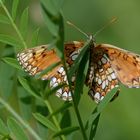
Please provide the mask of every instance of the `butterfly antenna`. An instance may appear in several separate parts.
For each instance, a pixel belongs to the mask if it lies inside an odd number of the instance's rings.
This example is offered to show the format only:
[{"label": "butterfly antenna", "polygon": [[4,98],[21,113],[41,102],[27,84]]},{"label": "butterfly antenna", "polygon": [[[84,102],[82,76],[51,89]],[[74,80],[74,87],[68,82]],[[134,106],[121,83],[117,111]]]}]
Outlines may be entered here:
[{"label": "butterfly antenna", "polygon": [[87,34],[78,27],[69,21],[67,21],[67,25],[68,24],[76,29],[81,33],[87,37],[88,39],[89,37],[89,35]]},{"label": "butterfly antenna", "polygon": [[103,31],[103,30],[109,26],[113,23],[117,21],[117,17],[113,17],[113,18],[100,29],[94,34],[94,37],[98,35],[96,34],[98,34]]}]

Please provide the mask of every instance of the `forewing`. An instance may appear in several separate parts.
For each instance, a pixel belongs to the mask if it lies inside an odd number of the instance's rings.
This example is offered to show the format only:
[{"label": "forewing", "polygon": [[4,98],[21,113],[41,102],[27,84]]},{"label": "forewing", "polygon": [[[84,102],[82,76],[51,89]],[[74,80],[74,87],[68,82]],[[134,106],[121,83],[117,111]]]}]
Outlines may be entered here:
[{"label": "forewing", "polygon": [[[48,50],[48,46],[44,45],[40,46],[30,49],[27,49],[22,52],[18,54],[17,55],[17,59],[19,60],[20,64],[26,72],[27,71],[30,75],[34,75],[33,76],[41,72],[50,66],[55,63],[60,62],[60,60],[58,56],[56,54],[54,50]],[[50,78],[54,73],[55,75],[55,73],[57,69],[55,68],[54,70],[49,73],[46,77]]]},{"label": "forewing", "polygon": [[[17,59],[19,60],[20,64],[29,74],[34,76],[34,75],[38,74],[50,66],[58,62],[61,62],[60,58],[57,55],[55,51],[56,50],[48,50],[48,46],[47,45],[44,45],[25,50],[17,55]],[[51,71],[48,73],[43,75],[41,78],[43,80],[49,79],[50,81],[50,87],[53,88],[59,85],[64,83],[68,84],[67,79],[66,73],[62,64],[60,64]],[[75,60],[78,55],[80,51],[80,49],[83,45],[83,43],[74,41],[76,42],[74,42],[65,44],[65,55],[66,61],[68,68],[72,65],[74,60]],[[71,93],[69,90],[68,86],[64,87],[63,87],[58,90],[57,89],[56,95],[64,100],[71,100]],[[74,84],[74,81],[73,82]]]},{"label": "forewing", "polygon": [[140,55],[134,53],[121,49],[118,48],[112,45],[106,44],[102,44],[95,47],[99,50],[100,50],[104,51],[107,55],[110,61],[112,68],[115,72],[117,76],[118,79],[125,85],[130,88],[139,88],[140,86]]}]

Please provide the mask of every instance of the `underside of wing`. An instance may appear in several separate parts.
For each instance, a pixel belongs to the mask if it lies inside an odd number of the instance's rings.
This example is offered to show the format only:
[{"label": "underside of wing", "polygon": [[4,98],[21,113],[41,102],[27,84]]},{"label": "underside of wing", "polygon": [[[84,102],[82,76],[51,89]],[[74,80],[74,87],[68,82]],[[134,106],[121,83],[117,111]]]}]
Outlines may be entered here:
[{"label": "underside of wing", "polygon": [[[44,45],[29,49],[23,51],[17,55],[17,58],[20,64],[29,74],[34,76],[34,75],[38,74],[50,66],[58,62],[61,62],[60,58],[57,55],[55,51],[56,50],[48,50],[48,46],[47,45]],[[60,64],[51,71],[41,77],[42,80],[46,80],[49,79],[50,81],[50,87],[53,88],[59,85],[64,83],[68,84],[67,79],[66,73],[62,64]],[[64,50],[67,66],[70,67],[73,63],[73,62],[77,57],[80,51],[80,48],[84,45],[82,42],[78,42],[76,41],[74,42],[65,44],[65,50]],[[57,89],[56,95],[64,100],[71,100],[71,93],[69,90],[68,86],[64,87],[63,87],[58,90]]]},{"label": "underside of wing", "polygon": [[93,51],[89,69],[88,77],[86,85],[89,86],[90,89],[89,94],[98,104],[110,90],[116,87],[118,87],[118,81],[115,73],[111,66],[110,62],[107,56],[102,52]]},{"label": "underside of wing", "polygon": [[117,76],[117,77],[122,83],[123,84],[130,88],[139,88],[140,86],[140,55],[134,53],[121,49],[118,48],[112,45],[106,44],[101,44],[96,47],[97,50],[101,50],[106,53],[110,61],[112,68],[115,72]]}]

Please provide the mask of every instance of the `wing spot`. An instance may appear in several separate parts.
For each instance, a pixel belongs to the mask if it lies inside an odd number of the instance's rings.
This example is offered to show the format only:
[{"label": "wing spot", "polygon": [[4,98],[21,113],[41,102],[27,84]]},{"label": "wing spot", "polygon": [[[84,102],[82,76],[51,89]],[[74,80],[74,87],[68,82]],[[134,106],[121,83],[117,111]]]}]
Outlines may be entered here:
[{"label": "wing spot", "polygon": [[103,64],[106,64],[107,62],[107,60],[103,57],[101,60]]},{"label": "wing spot", "polygon": [[116,77],[115,73],[112,73],[111,75],[112,79],[116,79]]},{"label": "wing spot", "polygon": [[63,67],[59,67],[61,68],[57,71],[60,73],[61,73],[65,70],[64,69]]},{"label": "wing spot", "polygon": [[106,86],[106,82],[104,80],[102,83],[102,89],[104,90]]},{"label": "wing spot", "polygon": [[94,96],[95,101],[97,104],[100,100],[100,93],[98,92],[96,92]]}]

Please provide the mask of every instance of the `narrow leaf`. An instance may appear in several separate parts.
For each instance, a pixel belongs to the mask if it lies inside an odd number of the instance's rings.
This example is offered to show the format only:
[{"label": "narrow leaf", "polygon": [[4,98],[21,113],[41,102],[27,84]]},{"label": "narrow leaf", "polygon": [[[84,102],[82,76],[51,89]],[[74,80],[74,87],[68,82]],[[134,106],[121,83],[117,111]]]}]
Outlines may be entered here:
[{"label": "narrow leaf", "polygon": [[95,136],[98,124],[100,116],[100,113],[96,118],[92,123],[92,124],[90,128],[90,133],[89,140],[93,140],[93,139]]},{"label": "narrow leaf", "polygon": [[80,97],[83,92],[83,89],[87,73],[88,63],[87,63],[89,59],[89,51],[88,48],[83,57],[80,62],[79,67],[77,71],[76,78],[75,84],[76,83],[75,85],[74,94],[75,101],[78,106],[79,100],[80,102]]},{"label": "narrow leaf", "polygon": [[36,119],[42,124],[50,129],[55,132],[57,131],[57,129],[53,123],[45,117],[42,115],[38,113],[34,113],[36,114],[33,114]]},{"label": "narrow leaf", "polygon": [[15,20],[17,12],[18,4],[19,4],[19,0],[13,0],[12,7],[12,16],[13,20]]},{"label": "narrow leaf", "polygon": [[20,23],[20,30],[24,38],[26,37],[28,29],[28,8],[26,8],[23,12],[21,16]]},{"label": "narrow leaf", "polygon": [[56,62],[58,63],[54,63],[47,68],[38,74],[34,76],[36,77],[34,78],[38,78],[37,79],[42,77],[43,75],[48,73],[49,72],[53,69],[61,64],[61,62]]},{"label": "narrow leaf", "polygon": [[79,127],[77,126],[73,127],[69,127],[65,128],[62,130],[54,134],[53,137],[56,137],[62,135],[66,135],[76,131],[79,130]]},{"label": "narrow leaf", "polygon": [[18,77],[18,79],[21,84],[25,89],[25,90],[29,91],[27,92],[29,93],[37,99],[43,102],[42,100],[35,92],[29,85],[28,81],[24,78],[22,77]]},{"label": "narrow leaf", "polygon": [[46,23],[49,30],[52,35],[56,37],[58,34],[59,27],[58,24],[59,15],[58,15],[55,17],[49,12],[43,4],[42,5],[42,12],[45,22]]},{"label": "narrow leaf", "polygon": [[73,104],[69,102],[65,102],[63,105],[51,114],[47,117],[52,117],[52,116],[65,111],[67,109],[71,107],[72,105]]},{"label": "narrow leaf", "polygon": [[56,0],[58,1],[54,0],[51,0],[53,5],[54,5],[55,9],[57,9],[59,11],[61,9],[64,2],[64,0]]},{"label": "narrow leaf", "polygon": [[119,91],[118,88],[114,88],[112,91],[107,94],[104,98],[97,106],[94,110],[92,114],[88,120],[87,122],[89,127],[90,125],[90,132],[89,137],[90,135],[90,140],[92,140],[94,138],[96,131],[98,123],[99,119],[98,121],[100,114],[107,105],[111,100],[114,96],[116,93],[117,95]]},{"label": "narrow leaf", "polygon": [[70,78],[71,80],[71,78],[74,74],[76,70],[77,70],[84,55],[89,48],[90,46],[90,41],[92,40],[89,40],[89,42],[88,40],[82,48],[80,53],[74,62],[70,69],[68,74]]},{"label": "narrow leaf", "polygon": [[[44,6],[51,15],[56,16],[59,12],[60,9],[56,8],[57,6],[58,5],[54,3],[57,3],[52,1],[54,0],[40,0],[42,5],[44,5]],[[58,1],[59,1],[60,0],[58,0]]]},{"label": "narrow leaf", "polygon": [[60,125],[62,129],[65,128],[69,127],[70,125],[71,127],[71,118],[69,110],[66,110],[62,112],[63,115],[60,122]]},{"label": "narrow leaf", "polygon": [[38,40],[38,36],[40,28],[36,29],[33,33],[32,38],[32,44],[33,48],[35,46],[37,46]]},{"label": "narrow leaf", "polygon": [[2,120],[0,118],[0,134],[4,135],[8,135],[9,133],[8,129]]},{"label": "narrow leaf", "polygon": [[17,48],[22,48],[20,46],[22,45],[15,39],[16,38],[8,35],[0,34],[0,42],[11,45]]},{"label": "narrow leaf", "polygon": [[16,59],[8,57],[5,57],[1,59],[3,60],[3,61],[8,64],[20,70],[21,70],[21,66],[20,68],[18,61]]},{"label": "narrow leaf", "polygon": [[8,126],[9,129],[12,134],[14,140],[29,140],[25,133],[23,129],[20,125],[15,119],[11,118],[9,118],[7,122]]},{"label": "narrow leaf", "polygon": [[9,19],[5,16],[4,15],[0,15],[0,23],[9,24],[10,24],[10,23]]}]

